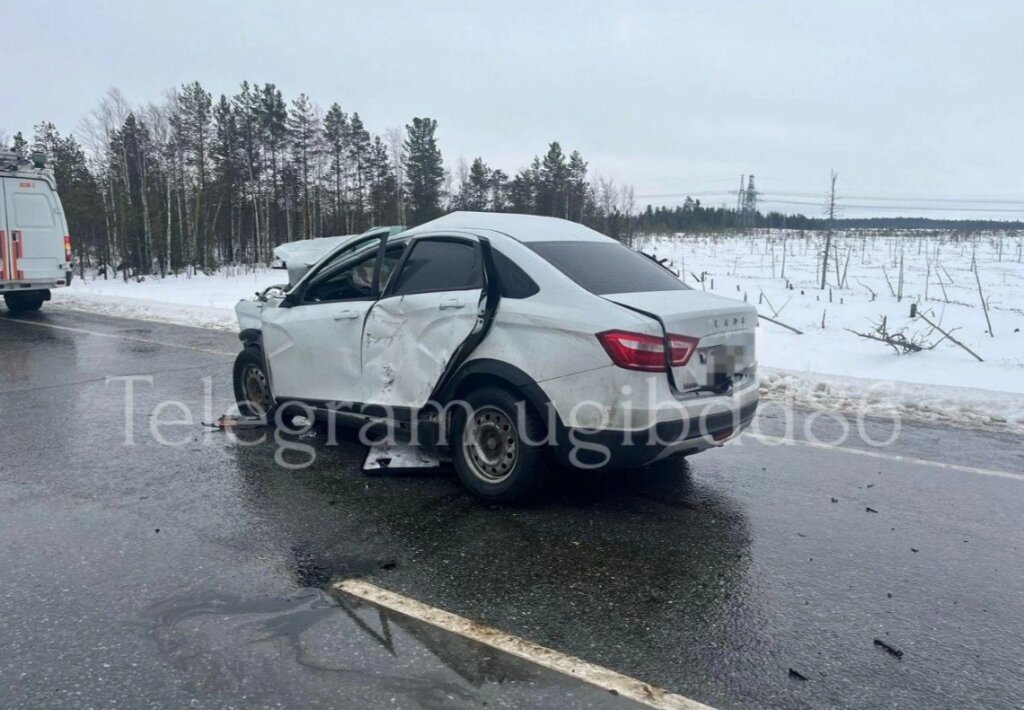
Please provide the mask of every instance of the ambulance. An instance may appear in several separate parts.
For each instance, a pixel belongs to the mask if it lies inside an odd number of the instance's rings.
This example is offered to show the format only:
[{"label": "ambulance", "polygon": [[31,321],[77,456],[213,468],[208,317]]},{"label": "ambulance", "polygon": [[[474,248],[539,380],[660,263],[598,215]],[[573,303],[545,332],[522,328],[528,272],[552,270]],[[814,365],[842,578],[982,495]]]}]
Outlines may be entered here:
[{"label": "ambulance", "polygon": [[9,311],[15,314],[38,310],[51,296],[51,289],[70,285],[73,269],[71,243],[65,217],[52,171],[46,167],[46,154],[36,150],[28,156],[15,151],[0,151],[0,290]]}]

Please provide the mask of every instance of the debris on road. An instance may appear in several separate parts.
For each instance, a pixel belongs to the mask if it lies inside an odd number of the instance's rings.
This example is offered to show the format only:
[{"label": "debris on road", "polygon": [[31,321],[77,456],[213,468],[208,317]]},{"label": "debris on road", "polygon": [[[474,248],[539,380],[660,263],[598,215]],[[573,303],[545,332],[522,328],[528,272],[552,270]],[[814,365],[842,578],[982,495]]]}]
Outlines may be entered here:
[{"label": "debris on road", "polygon": [[227,415],[223,415],[214,422],[202,422],[203,426],[220,430],[231,429],[246,429],[261,428],[271,426],[266,418],[261,416]]},{"label": "debris on road", "polygon": [[802,681],[806,681],[810,679],[801,673],[789,667],[788,674],[788,678]]},{"label": "debris on road", "polygon": [[878,513],[878,511],[870,507],[866,507],[865,510],[869,513]]},{"label": "debris on road", "polygon": [[441,464],[439,458],[419,447],[407,444],[386,444],[371,447],[362,467],[364,473],[371,474],[389,473],[394,474],[425,471],[439,468]]},{"label": "debris on road", "polygon": [[897,658],[902,658],[904,652],[875,637],[873,644],[882,648],[889,654]]}]

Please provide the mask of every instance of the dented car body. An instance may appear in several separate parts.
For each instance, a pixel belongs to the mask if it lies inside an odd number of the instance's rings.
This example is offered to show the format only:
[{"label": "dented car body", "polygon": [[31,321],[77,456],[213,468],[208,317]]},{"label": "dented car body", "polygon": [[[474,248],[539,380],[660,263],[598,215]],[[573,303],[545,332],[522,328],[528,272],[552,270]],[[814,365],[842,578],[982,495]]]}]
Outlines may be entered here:
[{"label": "dented car body", "polygon": [[629,467],[720,445],[748,425],[756,409],[755,308],[745,303],[690,289],[662,265],[582,225],[558,219],[521,215],[457,212],[410,230],[381,228],[350,239],[324,256],[295,282],[237,306],[245,347],[235,367],[236,395],[243,409],[264,413],[294,404],[344,420],[390,423],[415,436],[416,442],[453,459],[462,480],[479,496],[497,501],[524,497],[540,482],[547,457],[582,468]]}]

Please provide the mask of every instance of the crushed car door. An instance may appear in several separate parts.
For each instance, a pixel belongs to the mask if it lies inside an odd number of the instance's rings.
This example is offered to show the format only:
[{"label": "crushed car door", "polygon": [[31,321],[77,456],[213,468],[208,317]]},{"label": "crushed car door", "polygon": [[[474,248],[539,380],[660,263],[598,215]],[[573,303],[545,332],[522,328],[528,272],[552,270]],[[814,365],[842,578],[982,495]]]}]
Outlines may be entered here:
[{"label": "crushed car door", "polygon": [[382,236],[352,244],[322,264],[292,289],[277,308],[264,308],[262,312],[262,334],[264,350],[271,378],[271,387],[277,399],[296,399],[315,402],[352,402],[360,399],[361,358],[360,345],[363,323],[379,292],[379,259],[382,246]]},{"label": "crushed car door", "polygon": [[425,405],[448,372],[453,359],[465,355],[463,345],[479,330],[486,301],[483,297],[485,280],[483,250],[478,238],[466,236],[425,236],[415,239],[409,246],[383,296],[374,306],[367,317],[363,339],[363,361],[364,403],[417,410]]}]

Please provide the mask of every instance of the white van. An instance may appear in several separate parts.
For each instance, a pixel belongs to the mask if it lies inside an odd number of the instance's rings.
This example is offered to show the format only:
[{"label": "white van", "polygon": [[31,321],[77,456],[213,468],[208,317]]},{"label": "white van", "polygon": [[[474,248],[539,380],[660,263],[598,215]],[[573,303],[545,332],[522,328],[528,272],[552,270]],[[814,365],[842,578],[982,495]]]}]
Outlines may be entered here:
[{"label": "white van", "polygon": [[18,152],[0,151],[0,289],[9,310],[14,313],[38,310],[46,300],[50,300],[51,289],[68,285],[71,281],[73,265],[70,237],[53,174],[45,165],[46,155],[36,151],[28,158]]}]

